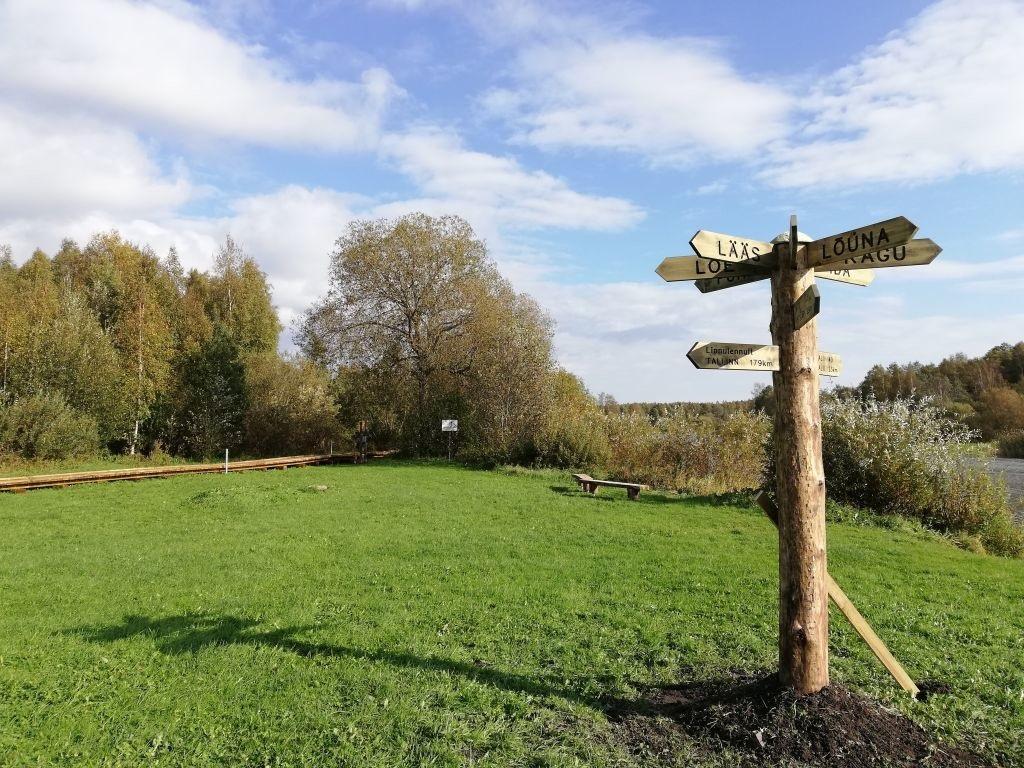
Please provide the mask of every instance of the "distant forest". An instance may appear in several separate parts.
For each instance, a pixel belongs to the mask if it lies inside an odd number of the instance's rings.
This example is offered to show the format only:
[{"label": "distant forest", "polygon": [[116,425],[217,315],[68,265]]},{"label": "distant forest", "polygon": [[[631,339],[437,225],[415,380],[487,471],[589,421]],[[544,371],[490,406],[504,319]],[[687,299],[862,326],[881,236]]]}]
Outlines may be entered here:
[{"label": "distant forest", "polygon": [[[936,364],[910,363],[873,366],[858,386],[835,388],[830,396],[866,398],[873,397],[884,402],[899,399],[930,400],[933,404],[978,432],[981,439],[990,440],[1024,429],[1024,341],[1015,344],[1003,343],[974,358],[958,353]],[[723,417],[732,413],[759,410],[771,413],[775,407],[772,387],[757,386],[750,399],[712,403],[664,402],[619,403],[609,395],[599,395],[599,405],[608,414],[646,415],[654,421],[679,414]]]}]

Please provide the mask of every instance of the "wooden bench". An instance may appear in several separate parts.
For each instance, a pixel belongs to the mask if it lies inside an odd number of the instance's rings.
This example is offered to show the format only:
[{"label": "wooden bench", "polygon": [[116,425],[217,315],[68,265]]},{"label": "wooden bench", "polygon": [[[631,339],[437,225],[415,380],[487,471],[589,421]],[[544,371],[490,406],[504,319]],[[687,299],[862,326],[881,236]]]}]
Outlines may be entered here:
[{"label": "wooden bench", "polygon": [[629,500],[635,500],[639,497],[641,490],[648,489],[651,487],[645,484],[621,482],[605,480],[597,480],[586,474],[573,474],[573,478],[580,486],[581,490],[596,495],[600,487],[626,488]]}]

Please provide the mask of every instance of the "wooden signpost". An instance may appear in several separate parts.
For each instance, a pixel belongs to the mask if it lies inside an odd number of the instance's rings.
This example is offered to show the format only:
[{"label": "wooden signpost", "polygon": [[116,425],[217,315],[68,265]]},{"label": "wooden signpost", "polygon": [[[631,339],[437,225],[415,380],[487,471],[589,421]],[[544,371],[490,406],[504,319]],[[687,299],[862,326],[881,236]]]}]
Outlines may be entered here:
[{"label": "wooden signpost", "polygon": [[769,243],[700,229],[689,242],[697,255],[666,258],[656,271],[667,281],[693,280],[703,293],[770,279],[772,309],[771,344],[742,344],[723,342],[696,342],[686,356],[701,369],[772,371],[776,402],[774,434],[779,543],[779,679],[800,694],[811,694],[829,685],[828,632],[828,602],[830,595],[891,672],[912,695],[917,688],[828,574],[825,529],[825,481],[822,455],[819,375],[839,375],[842,363],[838,355],[818,351],[817,316],[821,310],[821,296],[814,282],[817,277],[863,286],[874,280],[873,267],[911,266],[930,263],[942,250],[930,240],[912,240],[918,227],[902,216],[815,240],[799,233],[795,216],[791,217],[789,230]]},{"label": "wooden signpost", "polygon": [[[779,348],[774,345],[744,344],[725,342],[699,341],[692,346],[686,356],[697,369],[757,371],[779,371]],[[820,375],[837,376],[841,373],[842,363],[839,355],[825,352],[818,352],[818,367]]]}]

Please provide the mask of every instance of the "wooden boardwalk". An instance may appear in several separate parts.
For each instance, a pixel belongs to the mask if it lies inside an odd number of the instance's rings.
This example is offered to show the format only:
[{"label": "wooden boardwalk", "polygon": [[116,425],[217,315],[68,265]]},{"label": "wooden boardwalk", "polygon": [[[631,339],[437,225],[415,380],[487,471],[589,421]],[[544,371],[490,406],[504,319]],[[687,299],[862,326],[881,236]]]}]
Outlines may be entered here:
[{"label": "wooden boardwalk", "polygon": [[[355,463],[358,457],[355,453],[343,454],[315,454],[229,462],[203,463],[63,473],[0,478],[0,492],[22,492],[33,489],[63,487],[80,484],[169,477],[178,475],[263,470],[285,469],[291,467],[322,464]],[[394,451],[367,452],[367,458],[379,458],[392,455]]]}]

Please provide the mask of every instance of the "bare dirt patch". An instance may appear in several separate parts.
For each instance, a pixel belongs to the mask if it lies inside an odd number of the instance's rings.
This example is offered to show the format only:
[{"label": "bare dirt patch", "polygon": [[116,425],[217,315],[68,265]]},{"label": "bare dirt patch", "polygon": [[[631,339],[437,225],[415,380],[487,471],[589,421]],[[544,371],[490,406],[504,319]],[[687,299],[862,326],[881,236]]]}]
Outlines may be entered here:
[{"label": "bare dirt patch", "polygon": [[701,681],[647,690],[640,700],[611,707],[610,713],[618,736],[632,753],[653,759],[677,754],[680,744],[687,742],[710,754],[726,751],[737,754],[742,763],[753,766],[840,766],[852,768],[910,768],[924,765],[941,768],[989,766],[993,764],[972,752],[934,740],[918,725],[900,713],[888,709],[876,701],[835,684],[812,696],[799,697],[779,686],[774,678],[740,674],[724,679]]}]

